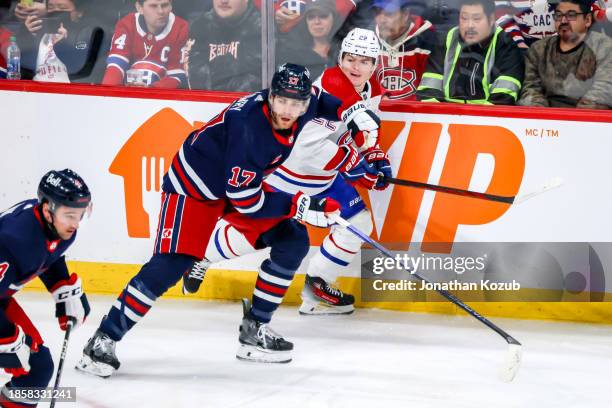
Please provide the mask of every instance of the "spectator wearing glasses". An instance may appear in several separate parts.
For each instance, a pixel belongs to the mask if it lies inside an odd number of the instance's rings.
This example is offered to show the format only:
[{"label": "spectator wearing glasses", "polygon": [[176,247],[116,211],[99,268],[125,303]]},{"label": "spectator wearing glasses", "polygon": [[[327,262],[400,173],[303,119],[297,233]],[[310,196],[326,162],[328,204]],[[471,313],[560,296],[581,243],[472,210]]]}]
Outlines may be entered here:
[{"label": "spectator wearing glasses", "polygon": [[525,81],[519,104],[533,106],[570,107],[598,109],[612,109],[612,40],[604,34],[590,31],[594,21],[591,11],[591,0],[561,0],[554,12],[555,25],[557,36],[549,37],[534,43],[527,53]]}]

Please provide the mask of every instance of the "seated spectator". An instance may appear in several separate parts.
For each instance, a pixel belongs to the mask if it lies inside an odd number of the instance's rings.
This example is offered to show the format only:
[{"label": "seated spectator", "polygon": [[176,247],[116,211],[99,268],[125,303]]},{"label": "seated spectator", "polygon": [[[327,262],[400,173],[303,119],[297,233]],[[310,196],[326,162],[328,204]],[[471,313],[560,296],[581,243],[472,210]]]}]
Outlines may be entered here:
[{"label": "seated spectator", "polygon": [[459,26],[451,29],[448,33],[443,44],[434,48],[429,58],[426,71],[421,80],[416,99],[424,101],[441,101],[476,104],[514,104],[517,100],[524,74],[524,65],[521,53],[511,38],[500,28],[495,26],[495,8],[493,0],[462,0],[459,12]]},{"label": "seated spectator", "polygon": [[7,48],[10,43],[10,38],[12,35],[12,33],[6,29],[0,26],[0,79],[6,79],[7,75]]},{"label": "seated spectator", "polygon": [[377,78],[384,89],[384,99],[393,99],[415,100],[417,88],[426,67],[428,57],[435,44],[435,36],[430,22],[417,15],[412,14],[410,6],[412,0],[373,0],[373,6],[375,13],[376,31],[381,44],[381,57],[377,72]]},{"label": "seated spectator", "polygon": [[[309,2],[319,0],[274,0],[275,16],[275,21],[277,28],[280,33],[287,33],[297,26],[304,14],[306,6]],[[335,18],[336,22],[345,20],[349,14],[355,10],[355,2],[360,0],[334,0],[336,16]],[[257,9],[261,10],[262,0],[254,0],[254,4]]]},{"label": "seated spectator", "polygon": [[[498,19],[497,24],[508,32],[520,48],[527,48],[533,44],[537,40],[556,34],[555,24],[553,16],[557,1],[539,0],[528,1],[520,0],[497,0],[496,3]],[[597,0],[590,0],[591,6],[597,21],[607,21],[605,6],[602,6],[603,1]]]},{"label": "seated spectator", "polygon": [[107,60],[107,66],[103,81],[104,85],[124,85],[166,88],[176,88],[185,87],[187,83],[185,70],[183,64],[183,51],[189,35],[188,25],[186,21],[172,13],[172,0],[136,0],[136,13],[131,13],[121,19],[116,25],[109,54]]},{"label": "seated spectator", "polygon": [[97,24],[95,20],[86,14],[86,6],[87,0],[48,0],[45,17],[41,18],[36,14],[31,14],[27,16],[24,23],[25,29],[20,34],[18,40],[22,55],[22,70],[24,74],[21,78],[57,82],[88,82],[99,83],[102,77],[103,65],[96,63],[104,43],[104,32]]},{"label": "seated spectator", "polygon": [[597,109],[612,109],[612,40],[604,34],[590,31],[593,21],[590,2],[583,0],[562,0],[556,6],[554,16],[557,36],[545,38],[533,44],[527,53],[525,81],[519,104],[530,106],[575,107]]},{"label": "seated spectator", "polygon": [[507,32],[517,44],[518,48],[527,48],[536,41],[555,34],[554,19],[553,20],[554,4],[544,0],[535,0],[531,1],[517,0],[504,0],[495,2],[498,17],[497,24]]},{"label": "seated spectator", "polygon": [[213,0],[213,9],[206,13],[192,25],[192,37],[195,41],[189,56],[189,77],[192,89],[200,89],[250,92],[260,89],[262,84],[261,75],[261,22],[259,13],[249,0]]},{"label": "seated spectator", "polygon": [[310,72],[312,80],[318,78],[325,68],[334,66],[336,62],[333,57],[332,45],[331,40],[337,28],[337,15],[332,0],[318,0],[307,4],[304,14],[305,18],[300,23],[291,33],[280,40],[276,59],[278,63],[291,62],[307,67]]}]

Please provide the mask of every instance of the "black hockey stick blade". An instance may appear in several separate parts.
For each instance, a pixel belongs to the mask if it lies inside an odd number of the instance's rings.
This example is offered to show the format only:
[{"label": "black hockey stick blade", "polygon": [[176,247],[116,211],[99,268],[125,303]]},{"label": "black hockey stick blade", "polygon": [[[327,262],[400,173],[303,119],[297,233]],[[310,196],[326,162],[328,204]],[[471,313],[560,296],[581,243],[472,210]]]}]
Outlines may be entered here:
[{"label": "black hockey stick blade", "polygon": [[[473,309],[448,291],[441,289],[436,289],[436,291],[448,300],[491,329],[501,336],[508,344],[508,351],[505,364],[501,368],[499,372],[499,376],[502,381],[509,382],[513,380],[517,373],[520,367],[522,356],[522,344],[502,329]],[[346,228],[366,243],[370,244],[375,248],[383,255],[390,258],[394,258],[393,254],[385,247],[352,225],[349,221],[337,216],[335,220],[337,224]],[[428,279],[412,270],[411,274],[424,282],[431,283]]]}]

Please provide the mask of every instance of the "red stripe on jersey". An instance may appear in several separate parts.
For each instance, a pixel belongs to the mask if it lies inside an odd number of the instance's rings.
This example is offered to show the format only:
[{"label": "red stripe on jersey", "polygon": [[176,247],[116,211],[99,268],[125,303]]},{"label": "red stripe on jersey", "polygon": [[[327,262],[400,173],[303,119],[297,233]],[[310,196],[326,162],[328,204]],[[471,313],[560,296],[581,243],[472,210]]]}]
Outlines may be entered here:
[{"label": "red stripe on jersey", "polygon": [[287,289],[288,288],[280,288],[266,283],[260,279],[258,279],[256,286],[258,289],[275,294],[275,295],[282,296],[286,293]]},{"label": "red stripe on jersey", "polygon": [[230,201],[234,207],[250,207],[257,203],[260,199],[262,194],[261,190],[257,195],[251,198],[240,200],[238,200],[230,199]]},{"label": "red stripe on jersey", "polygon": [[225,114],[229,108],[229,106],[228,106],[221,112],[210,121],[203,125],[197,132],[194,136],[191,142],[191,145],[195,144],[195,143],[202,133],[208,128],[218,124],[224,122],[224,118]]},{"label": "red stripe on jersey", "polygon": [[339,249],[347,253],[352,254],[356,254],[357,252],[350,251],[346,249],[339,246],[336,242],[333,237],[333,234],[330,234],[329,237],[331,242]]},{"label": "red stripe on jersey", "polygon": [[180,164],[178,153],[173,160],[172,166],[185,187],[189,196],[193,197],[200,200],[204,200],[205,199],[196,189],[191,182],[186,176],[183,172],[182,167]]},{"label": "red stripe on jersey", "polygon": [[232,249],[228,235],[229,227],[230,229],[231,225],[227,225],[224,230],[224,235],[227,246],[230,251],[234,256],[238,257],[239,255]]},{"label": "red stripe on jersey", "polygon": [[285,172],[294,177],[304,179],[315,180],[328,181],[335,177],[335,175],[327,176],[305,175],[294,172],[285,167],[281,165],[279,168],[281,171]]}]

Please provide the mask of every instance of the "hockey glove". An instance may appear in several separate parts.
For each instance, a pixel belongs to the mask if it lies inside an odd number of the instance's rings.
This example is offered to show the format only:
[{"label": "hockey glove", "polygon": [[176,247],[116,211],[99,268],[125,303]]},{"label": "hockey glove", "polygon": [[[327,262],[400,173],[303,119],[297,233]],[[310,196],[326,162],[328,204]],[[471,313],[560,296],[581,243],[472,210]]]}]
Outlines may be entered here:
[{"label": "hockey glove", "polygon": [[374,188],[378,180],[378,172],[374,165],[367,162],[363,157],[362,160],[353,168],[349,171],[342,174],[345,179],[346,180],[353,185],[363,187],[370,190]]},{"label": "hockey glove", "polygon": [[301,222],[307,223],[314,226],[326,228],[327,227],[334,223],[333,216],[340,214],[340,204],[335,200],[331,198],[314,198],[306,195],[299,191],[292,199],[292,217]]},{"label": "hockey glove", "polygon": [[69,279],[60,281],[51,289],[51,293],[56,303],[56,316],[58,319],[61,330],[66,330],[69,319],[74,318],[76,327],[83,323],[90,312],[90,307],[87,298],[82,289],[82,283],[80,279],[76,274],[72,274]]},{"label": "hockey glove", "polygon": [[[0,338],[0,367],[3,367],[6,372],[16,377],[27,374],[30,370],[29,360],[31,349],[32,341],[30,337],[26,335],[21,326],[15,324],[15,335],[8,337]],[[38,351],[38,345],[34,345],[33,351]]]},{"label": "hockey glove", "polygon": [[361,131],[372,131],[378,129],[380,126],[380,120],[374,112],[368,109],[366,105],[362,102],[358,102],[347,109],[341,114],[341,119],[347,126],[353,137]]},{"label": "hockey glove", "polygon": [[389,159],[387,155],[378,145],[374,147],[370,148],[363,152],[363,156],[368,163],[372,164],[377,171],[379,177],[373,189],[379,190],[383,190],[387,188],[389,184],[386,179],[392,177],[392,171]]},{"label": "hockey glove", "polygon": [[332,170],[336,170],[340,172],[345,172],[351,169],[359,162],[360,158],[359,152],[357,150],[352,144],[340,145],[337,152],[334,156],[327,164],[323,169],[328,171]]}]

